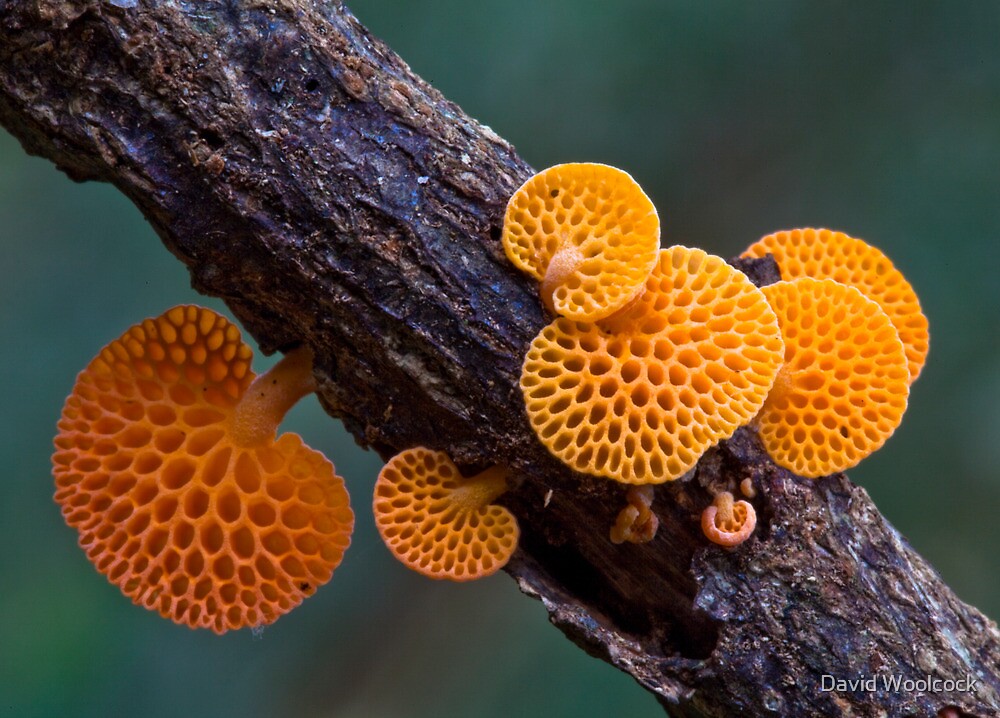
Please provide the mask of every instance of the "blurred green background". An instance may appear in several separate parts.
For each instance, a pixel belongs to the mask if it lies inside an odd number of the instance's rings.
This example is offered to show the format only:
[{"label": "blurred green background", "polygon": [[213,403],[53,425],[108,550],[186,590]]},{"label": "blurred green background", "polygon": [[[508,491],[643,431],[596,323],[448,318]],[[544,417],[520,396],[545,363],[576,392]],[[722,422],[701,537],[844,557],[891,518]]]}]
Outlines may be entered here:
[{"label": "blurred green background", "polygon": [[[772,229],[826,225],[880,245],[916,287],[931,323],[931,353],[902,426],[883,449],[850,474],[964,600],[1000,617],[1000,428],[1000,51],[1000,5],[993,2],[941,3],[534,2],[357,0],[349,4],[365,24],[451,99],[506,138],[538,169],[562,161],[602,161],[635,175],[660,209],[665,244],[691,244],[728,257]],[[0,133],[0,423],[0,716],[371,716],[382,717],[660,715],[654,700],[624,675],[580,652],[547,623],[544,611],[502,575],[471,585],[440,585],[407,572],[382,547],[366,510],[379,459],[363,451],[308,398],[285,423],[334,459],[354,496],[359,519],[352,549],[331,583],[256,639],[247,631],[219,637],[182,628],[134,606],[89,565],[53,503],[49,461],[54,424],[75,375],[105,343],[139,320],[180,302],[198,301],[223,308],[192,293],[186,273],[127,201],[109,186],[73,184],[42,160],[27,157],[11,137]]]}]

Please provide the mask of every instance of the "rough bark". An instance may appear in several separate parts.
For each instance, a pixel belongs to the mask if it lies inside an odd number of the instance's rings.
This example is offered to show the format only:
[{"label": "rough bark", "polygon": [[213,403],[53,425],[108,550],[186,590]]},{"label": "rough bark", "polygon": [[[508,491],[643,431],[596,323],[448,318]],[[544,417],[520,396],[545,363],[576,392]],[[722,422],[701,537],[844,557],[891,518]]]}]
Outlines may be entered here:
[{"label": "rough bark", "polygon": [[[159,0],[0,0],[0,120],[30,152],[50,158],[73,179],[111,181],[136,203],[203,292],[221,297],[267,352],[306,342],[315,350],[322,403],[365,444],[385,454],[417,444],[444,449],[469,469],[497,463],[511,468],[518,485],[503,498],[522,524],[523,544],[507,569],[526,593],[542,599],[556,625],[582,648],[631,674],[675,716],[791,715],[928,716],[949,705],[979,717],[1000,714],[1000,634],[993,622],[961,602],[843,474],[808,482],[773,466],[746,429],[705,456],[691,478],[655,488],[660,531],[650,544],[613,546],[607,532],[625,501],[623,488],[566,471],[540,447],[526,421],[517,385],[522,355],[546,320],[534,283],[506,262],[498,240],[504,201],[532,171],[508,144],[428,86],[338,4],[316,0]],[[708,486],[734,485],[750,477],[759,489],[757,535],[735,551],[706,545],[696,517],[709,500]],[[893,691],[880,677],[959,679],[975,678],[975,690]],[[821,691],[823,675],[846,679],[880,676],[876,689]],[[746,268],[761,282],[768,267]]]}]

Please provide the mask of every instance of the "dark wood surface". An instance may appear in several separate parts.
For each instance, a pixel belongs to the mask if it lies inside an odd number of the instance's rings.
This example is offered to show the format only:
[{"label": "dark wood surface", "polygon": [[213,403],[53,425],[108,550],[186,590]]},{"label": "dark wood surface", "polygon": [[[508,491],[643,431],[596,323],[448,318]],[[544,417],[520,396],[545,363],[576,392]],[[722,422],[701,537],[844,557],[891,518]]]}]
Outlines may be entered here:
[{"label": "dark wood surface", "polygon": [[[250,2],[118,0],[0,0],[0,120],[31,153],[47,157],[74,179],[110,181],[136,203],[203,293],[221,297],[266,351],[306,342],[316,351],[321,402],[359,438],[385,456],[415,444],[446,450],[469,471],[498,463],[510,469],[517,485],[501,499],[518,515],[524,538],[508,570],[526,593],[543,601],[554,623],[579,646],[636,677],[675,716],[789,715],[932,716],[949,705],[975,716],[1000,715],[1000,636],[994,623],[959,600],[845,475],[805,481],[773,466],[747,428],[705,455],[692,477],[655,488],[660,531],[649,545],[612,545],[607,533],[624,501],[625,487],[573,474],[549,457],[529,428],[517,385],[527,343],[547,321],[533,282],[507,263],[498,239],[505,200],[532,171],[508,144],[428,86],[338,3],[289,0]],[[757,485],[758,529],[749,542],[732,551],[707,544],[697,518],[710,499],[708,487],[734,486],[746,477]],[[974,678],[974,690],[896,691],[882,683],[894,675],[903,680]],[[876,689],[824,691],[824,681],[878,677]],[[759,284],[773,279],[773,266],[744,267]]]}]

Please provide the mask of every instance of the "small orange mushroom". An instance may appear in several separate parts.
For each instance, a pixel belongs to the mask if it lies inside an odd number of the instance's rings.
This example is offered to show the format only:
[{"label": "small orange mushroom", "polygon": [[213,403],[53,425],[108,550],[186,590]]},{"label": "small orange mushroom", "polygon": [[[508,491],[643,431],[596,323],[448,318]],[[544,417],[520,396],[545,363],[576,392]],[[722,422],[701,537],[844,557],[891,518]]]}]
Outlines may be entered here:
[{"label": "small orange mushroom", "polygon": [[220,634],[228,630],[271,623],[331,578],[350,542],[354,522],[344,483],[326,457],[304,445],[298,434],[286,433],[275,440],[276,428],[291,405],[313,389],[311,350],[302,347],[288,354],[273,369],[255,379],[250,367],[252,352],[242,341],[239,330],[222,316],[202,307],[180,306],[133,327],[103,349],[79,375],[58,423],[53,461],[57,500],[67,523],[79,531],[79,543],[98,570],[135,602],[187,626],[210,628]]},{"label": "small orange mushroom", "polygon": [[856,289],[830,280],[802,279],[783,281],[762,288],[778,318],[785,345],[785,363],[755,423],[765,448],[776,463],[804,477],[814,478],[849,469],[883,444],[900,423],[907,406],[909,389],[907,361],[900,338],[884,310]]},{"label": "small orange mushroom", "polygon": [[731,492],[723,491],[716,495],[712,504],[703,511],[701,517],[701,524],[704,535],[712,542],[725,547],[733,547],[742,543],[753,533],[756,525],[756,514],[752,505],[744,500],[735,501]]},{"label": "small orange mushroom", "polygon": [[376,526],[384,542],[396,558],[408,567],[430,578],[469,581],[491,575],[507,564],[518,543],[519,529],[516,519],[507,509],[492,502],[506,490],[506,471],[496,466],[470,478],[464,478],[446,453],[418,447],[406,450],[395,456],[383,467],[376,482],[373,503]]},{"label": "small orange mushroom", "polygon": [[507,256],[516,266],[541,282],[540,293],[549,311],[580,321],[593,321],[607,316],[622,307],[640,293],[656,261],[659,248],[659,221],[653,204],[630,175],[618,169],[602,164],[576,163],[557,165],[536,174],[517,190],[509,201],[504,218],[503,243]]},{"label": "small orange mushroom", "polygon": [[625,309],[595,325],[559,318],[535,337],[525,358],[520,382],[529,419],[541,443],[560,460],[577,471],[631,484],[657,483],[677,479],[693,467],[704,452],[756,416],[773,382],[782,360],[783,348],[777,321],[764,296],[745,276],[720,259],[695,248],[673,247],[662,251],[643,294]]},{"label": "small orange mushroom", "polygon": [[773,255],[779,267],[782,279],[791,280],[802,277],[833,280],[856,288],[879,304],[895,326],[906,352],[911,383],[918,377],[925,362],[929,347],[928,322],[921,309],[917,295],[909,283],[884,253],[860,239],[854,238],[844,233],[823,229],[806,228],[777,232],[764,237],[747,249],[743,256],[761,257],[769,253]]},{"label": "small orange mushroom", "polygon": [[658,529],[659,519],[651,509],[653,498],[653,489],[651,485],[631,486],[626,493],[627,504],[619,513],[610,531],[610,540],[617,545],[626,541],[633,543],[647,543],[654,538]]}]

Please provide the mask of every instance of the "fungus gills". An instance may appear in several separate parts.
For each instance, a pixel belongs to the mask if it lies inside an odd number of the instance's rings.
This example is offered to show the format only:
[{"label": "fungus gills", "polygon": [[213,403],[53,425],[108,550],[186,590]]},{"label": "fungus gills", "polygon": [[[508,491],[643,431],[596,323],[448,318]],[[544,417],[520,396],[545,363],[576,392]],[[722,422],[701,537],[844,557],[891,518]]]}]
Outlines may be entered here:
[{"label": "fungus gills", "polygon": [[805,228],[777,232],[764,237],[745,251],[743,256],[756,257],[772,254],[779,267],[783,281],[800,278],[829,279],[858,289],[862,294],[878,303],[894,325],[904,346],[908,362],[909,382],[915,381],[925,363],[929,348],[928,324],[914,289],[886,255],[877,248],[847,234],[826,229]]},{"label": "fungus gills", "polygon": [[96,568],[135,602],[181,624],[223,631],[272,623],[331,578],[349,544],[354,520],[344,483],[327,459],[290,432],[275,439],[275,430],[288,408],[311,386],[311,355],[307,349],[296,350],[255,382],[250,366],[252,355],[235,326],[209,309],[182,305],[135,326],[103,349],[79,375],[58,423],[53,464],[57,500],[67,523],[79,532],[79,543]]},{"label": "fungus gills", "polygon": [[803,278],[768,285],[762,289],[778,318],[785,345],[785,364],[755,423],[764,447],[776,463],[804,477],[815,478],[851,468],[882,445],[899,425],[908,403],[909,381],[906,356],[895,328],[879,305],[856,289],[830,280]]},{"label": "fungus gills", "polygon": [[398,560],[410,568],[430,578],[469,581],[493,574],[505,565],[517,546],[519,531],[516,519],[507,509],[492,502],[507,490],[506,470],[495,466],[469,478],[463,477],[446,453],[417,447],[394,456],[382,469],[375,486],[373,505],[376,525],[385,544]]},{"label": "fungus gills", "polygon": [[593,324],[558,318],[533,339],[524,361],[520,383],[529,420],[541,443],[555,456],[576,471],[631,484],[654,484],[676,479],[691,469],[706,450],[755,417],[773,384],[784,353],[776,317],[759,289],[723,260],[696,249],[678,247],[662,250],[642,296],[612,317]]},{"label": "fungus gills", "polygon": [[734,501],[731,493],[725,490],[716,495],[712,504],[703,511],[701,518],[702,531],[710,541],[724,547],[734,547],[745,541],[754,531],[756,524],[756,514],[752,505],[744,500]]}]

